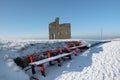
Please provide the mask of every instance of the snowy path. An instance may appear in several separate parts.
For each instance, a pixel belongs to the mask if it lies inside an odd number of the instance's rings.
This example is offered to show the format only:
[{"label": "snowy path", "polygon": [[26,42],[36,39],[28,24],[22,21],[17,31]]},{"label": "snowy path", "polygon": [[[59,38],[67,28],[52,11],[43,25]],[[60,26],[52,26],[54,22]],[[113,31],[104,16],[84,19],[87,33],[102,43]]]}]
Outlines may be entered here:
[{"label": "snowy path", "polygon": [[[86,67],[84,67],[83,71],[77,70],[79,71],[71,71],[63,74],[56,78],[56,80],[120,80],[120,42],[110,42],[112,43],[107,43],[100,46],[94,47],[86,54],[91,54],[93,55],[88,57],[92,57],[92,64]],[[84,58],[84,63],[87,63],[88,61],[87,59],[87,62]],[[100,49],[97,49],[98,48]]]},{"label": "snowy path", "polygon": [[[33,75],[36,77],[41,80],[120,80],[120,42],[112,42],[108,43],[94,47],[93,47],[89,50],[81,54],[78,50],[78,55],[77,57],[73,56],[72,55],[72,60],[67,60],[62,62],[62,67],[57,67],[57,64],[53,65],[55,66],[49,66],[49,68],[47,64],[46,71],[46,77],[41,76],[39,69],[38,67],[37,72],[37,74]],[[30,72],[26,72],[30,75],[31,71]]]}]

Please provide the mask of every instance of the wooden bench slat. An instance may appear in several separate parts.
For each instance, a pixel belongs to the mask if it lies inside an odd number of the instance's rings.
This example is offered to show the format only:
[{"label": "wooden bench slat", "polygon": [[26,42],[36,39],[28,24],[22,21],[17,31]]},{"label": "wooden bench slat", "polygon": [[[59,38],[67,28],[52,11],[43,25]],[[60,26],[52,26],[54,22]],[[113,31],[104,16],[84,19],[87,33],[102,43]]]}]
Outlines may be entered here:
[{"label": "wooden bench slat", "polygon": [[87,45],[83,45],[79,46],[77,46],[75,47],[80,48],[85,46]]},{"label": "wooden bench slat", "polygon": [[[60,54],[56,56],[52,57],[42,60],[31,63],[29,63],[29,66],[35,66],[43,64],[47,62],[52,61],[59,58],[69,55],[73,54],[71,53],[62,53],[64,54]],[[86,45],[82,45],[80,46],[79,46],[68,48],[72,50],[73,49],[84,47]]]},{"label": "wooden bench slat", "polygon": [[68,48],[72,50],[73,49],[74,49],[86,46],[87,45],[83,45],[79,46]]},{"label": "wooden bench slat", "polygon": [[29,63],[29,66],[35,66],[43,64],[47,62],[52,61],[65,56],[71,55],[73,53],[65,53],[52,57],[42,60],[31,63]]}]

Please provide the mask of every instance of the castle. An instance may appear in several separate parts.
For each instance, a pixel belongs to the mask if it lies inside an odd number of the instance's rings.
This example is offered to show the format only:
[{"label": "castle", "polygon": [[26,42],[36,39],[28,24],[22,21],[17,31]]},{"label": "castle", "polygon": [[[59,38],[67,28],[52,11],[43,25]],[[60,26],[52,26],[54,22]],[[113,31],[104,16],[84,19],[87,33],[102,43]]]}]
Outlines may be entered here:
[{"label": "castle", "polygon": [[59,24],[59,18],[57,17],[53,23],[52,21],[49,25],[49,39],[71,39],[71,28],[70,23]]}]

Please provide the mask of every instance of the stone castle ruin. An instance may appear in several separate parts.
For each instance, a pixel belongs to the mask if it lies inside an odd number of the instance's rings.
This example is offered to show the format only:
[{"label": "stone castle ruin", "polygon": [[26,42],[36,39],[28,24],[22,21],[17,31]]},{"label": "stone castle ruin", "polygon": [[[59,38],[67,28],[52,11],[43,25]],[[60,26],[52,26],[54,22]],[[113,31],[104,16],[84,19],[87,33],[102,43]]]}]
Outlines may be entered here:
[{"label": "stone castle ruin", "polygon": [[57,17],[53,23],[52,21],[49,25],[49,39],[71,39],[71,28],[70,23],[67,23],[59,24],[59,18]]}]

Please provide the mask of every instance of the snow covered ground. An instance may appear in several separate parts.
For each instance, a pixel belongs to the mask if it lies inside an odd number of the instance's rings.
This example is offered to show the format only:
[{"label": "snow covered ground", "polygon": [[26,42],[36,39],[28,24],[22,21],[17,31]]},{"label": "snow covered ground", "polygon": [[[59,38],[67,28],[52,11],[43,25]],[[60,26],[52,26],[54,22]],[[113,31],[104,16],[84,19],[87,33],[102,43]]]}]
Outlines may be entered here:
[{"label": "snow covered ground", "polygon": [[[43,51],[51,49],[54,49],[58,47],[65,47],[65,43],[59,40],[55,41],[26,41],[20,40],[22,41],[8,40],[0,40],[0,80],[29,80],[29,76],[33,76],[39,79],[40,80],[120,80],[120,41],[114,41],[100,45],[93,47],[86,51],[82,53],[78,50],[78,56],[72,56],[72,60],[68,60],[62,61],[62,66],[60,67],[57,66],[57,64],[50,66],[47,64],[45,64],[45,67],[46,77],[41,76],[41,74],[39,68],[36,68],[36,74],[34,75],[31,74],[31,70],[25,71],[24,71],[13,62],[13,58],[18,57],[16,56],[21,56],[35,52]],[[86,44],[88,44],[90,45],[95,43],[99,41],[82,41]],[[7,56],[8,55],[10,56]]]},{"label": "snow covered ground", "polygon": [[[92,48],[78,57],[77,57],[72,61],[70,62],[72,63],[69,63],[69,71],[68,69],[67,71],[67,67],[68,65],[66,65],[66,70],[65,68],[63,72],[65,72],[58,76],[57,77],[55,80],[120,80],[120,42],[109,42],[111,43],[107,43],[102,45],[96,46]],[[70,64],[72,64],[74,65],[70,65]]]}]

